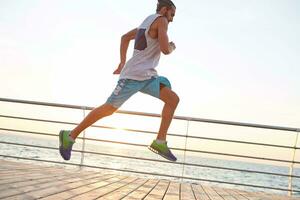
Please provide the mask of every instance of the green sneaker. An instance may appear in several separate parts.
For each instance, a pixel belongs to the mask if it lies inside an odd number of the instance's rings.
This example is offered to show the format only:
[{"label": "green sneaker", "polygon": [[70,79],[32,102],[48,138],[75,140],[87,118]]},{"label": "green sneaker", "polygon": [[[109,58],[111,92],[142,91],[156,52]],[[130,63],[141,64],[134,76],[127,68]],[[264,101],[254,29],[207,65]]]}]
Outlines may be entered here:
[{"label": "green sneaker", "polygon": [[172,153],[168,147],[167,145],[167,141],[166,143],[158,144],[155,139],[150,146],[148,148],[155,153],[156,153],[160,155],[166,159],[172,161],[176,161],[177,159]]},{"label": "green sneaker", "polygon": [[65,160],[70,160],[71,156],[72,147],[75,142],[73,139],[71,139],[69,135],[70,135],[71,131],[65,130],[61,130],[59,134],[59,148],[60,154],[63,158]]}]

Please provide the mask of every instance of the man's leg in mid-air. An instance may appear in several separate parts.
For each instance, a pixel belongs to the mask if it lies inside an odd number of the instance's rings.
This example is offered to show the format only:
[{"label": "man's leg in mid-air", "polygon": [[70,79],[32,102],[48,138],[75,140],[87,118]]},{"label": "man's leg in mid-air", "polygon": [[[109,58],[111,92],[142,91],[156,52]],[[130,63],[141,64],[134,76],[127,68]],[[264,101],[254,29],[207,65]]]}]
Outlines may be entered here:
[{"label": "man's leg in mid-air", "polygon": [[174,113],[179,102],[179,98],[176,93],[171,90],[170,88],[166,87],[162,87],[162,88],[160,91],[160,98],[165,104],[162,111],[162,116],[160,128],[158,133],[157,138],[158,140],[162,140],[166,141],[166,135],[174,115]]},{"label": "man's leg in mid-air", "polygon": [[175,92],[170,89],[171,88],[161,86],[160,93],[160,98],[165,104],[162,111],[162,115],[160,128],[156,140],[154,140],[149,149],[159,154],[167,159],[172,161],[176,161],[177,159],[168,148],[166,140],[167,132],[168,130],[174,115],[174,113],[179,102],[179,98]]},{"label": "man's leg in mid-air", "polygon": [[59,148],[61,156],[66,160],[70,160],[72,147],[75,142],[75,140],[81,132],[102,118],[113,114],[117,109],[110,104],[106,103],[92,110],[76,128],[71,131],[65,130],[60,131],[59,135],[59,139],[60,143]]},{"label": "man's leg in mid-air", "polygon": [[104,104],[92,110],[78,126],[74,129],[72,131],[70,135],[71,138],[75,140],[81,132],[102,118],[113,114],[117,109],[110,104]]},{"label": "man's leg in mid-air", "polygon": [[59,136],[59,150],[61,155],[65,160],[69,160],[71,156],[72,146],[75,142],[75,140],[81,132],[102,118],[108,116],[112,114],[126,101],[134,94],[139,91],[140,87],[139,82],[134,82],[126,79],[122,79],[118,81],[117,85],[111,95],[107,100],[106,103],[92,110],[85,118],[75,129],[71,131],[65,130],[60,131]]}]

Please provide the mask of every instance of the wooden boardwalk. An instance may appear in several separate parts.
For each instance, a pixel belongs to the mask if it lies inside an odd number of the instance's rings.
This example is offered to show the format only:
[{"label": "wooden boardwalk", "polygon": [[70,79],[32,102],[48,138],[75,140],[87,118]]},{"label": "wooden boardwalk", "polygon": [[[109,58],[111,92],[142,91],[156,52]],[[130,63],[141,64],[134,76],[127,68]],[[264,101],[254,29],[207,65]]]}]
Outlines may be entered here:
[{"label": "wooden boardwalk", "polygon": [[169,200],[237,200],[281,200],[300,199],[277,195],[258,192],[248,192],[239,190],[214,187],[209,186],[175,182],[167,180],[141,178],[103,171],[97,172],[93,171],[70,169],[66,169],[61,167],[45,166],[31,164],[20,162],[15,162],[4,160],[0,160],[0,199],[18,199],[22,200],[41,199],[53,200],[68,199],[88,200],[91,199],[107,199],[116,200],[120,199],[129,200],[137,200],[141,199],[150,200],[156,200],[160,199]]}]

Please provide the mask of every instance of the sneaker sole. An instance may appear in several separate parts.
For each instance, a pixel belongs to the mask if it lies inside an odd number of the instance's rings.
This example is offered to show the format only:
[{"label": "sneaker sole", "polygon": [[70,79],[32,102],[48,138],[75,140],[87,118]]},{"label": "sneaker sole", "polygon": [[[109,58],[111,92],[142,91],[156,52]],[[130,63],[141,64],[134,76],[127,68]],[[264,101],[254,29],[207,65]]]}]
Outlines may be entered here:
[{"label": "sneaker sole", "polygon": [[59,133],[59,146],[60,148],[63,144],[63,131],[62,129]]},{"label": "sneaker sole", "polygon": [[63,143],[63,132],[64,132],[62,129],[59,133],[59,151],[61,156],[64,160],[68,160],[69,159],[65,158],[62,152],[61,148],[64,148],[62,147]]},{"label": "sneaker sole", "polygon": [[148,146],[148,149],[157,154],[170,161],[175,162],[176,160],[171,159],[158,151],[154,149],[150,146]]}]

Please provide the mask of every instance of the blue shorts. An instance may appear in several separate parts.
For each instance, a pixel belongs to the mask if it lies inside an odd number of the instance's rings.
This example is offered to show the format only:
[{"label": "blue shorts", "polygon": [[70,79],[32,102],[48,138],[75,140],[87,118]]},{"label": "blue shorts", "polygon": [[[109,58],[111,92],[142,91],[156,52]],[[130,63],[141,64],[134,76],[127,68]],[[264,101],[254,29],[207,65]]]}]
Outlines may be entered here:
[{"label": "blue shorts", "polygon": [[133,80],[129,79],[120,79],[118,82],[116,87],[109,98],[108,98],[106,102],[107,104],[111,104],[113,107],[118,108],[134,94],[140,91],[141,92],[152,96],[158,98],[160,97],[160,89],[161,85],[162,85],[171,89],[171,85],[168,79],[164,77],[160,76],[156,77],[153,77],[150,79],[142,81]]}]

